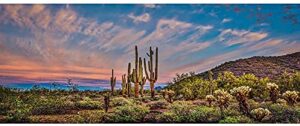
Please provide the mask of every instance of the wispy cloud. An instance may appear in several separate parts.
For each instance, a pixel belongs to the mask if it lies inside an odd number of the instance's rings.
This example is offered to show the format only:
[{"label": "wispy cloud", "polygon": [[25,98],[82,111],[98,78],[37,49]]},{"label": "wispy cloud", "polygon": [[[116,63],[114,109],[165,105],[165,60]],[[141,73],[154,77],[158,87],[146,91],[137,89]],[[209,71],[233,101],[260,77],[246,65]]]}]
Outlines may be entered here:
[{"label": "wispy cloud", "polygon": [[133,15],[133,13],[132,13],[128,15],[129,18],[133,20],[134,23],[138,23],[143,22],[145,23],[150,21],[151,17],[149,13],[145,13],[138,16]]},{"label": "wispy cloud", "polygon": [[228,18],[224,18],[221,23],[227,23],[232,21],[232,19]]}]

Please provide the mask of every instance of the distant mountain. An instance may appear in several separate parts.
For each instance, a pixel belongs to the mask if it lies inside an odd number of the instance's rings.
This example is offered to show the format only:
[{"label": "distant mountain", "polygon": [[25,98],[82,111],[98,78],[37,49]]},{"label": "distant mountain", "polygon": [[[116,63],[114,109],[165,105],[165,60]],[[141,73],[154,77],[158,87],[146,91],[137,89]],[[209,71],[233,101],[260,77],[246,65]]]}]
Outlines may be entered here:
[{"label": "distant mountain", "polygon": [[[300,52],[296,52],[296,53],[280,56],[267,56],[269,57],[261,56],[257,56],[249,58],[244,59],[240,59],[235,61],[226,62],[210,70],[214,73],[214,78],[216,78],[218,74],[219,73],[225,71],[229,71],[233,72],[236,76],[239,76],[244,74],[251,73],[257,76],[258,77],[269,77],[270,79],[274,79],[278,77],[285,71],[289,73],[293,73],[296,71],[300,71]],[[208,71],[196,75],[202,77],[207,78],[207,75]]]}]

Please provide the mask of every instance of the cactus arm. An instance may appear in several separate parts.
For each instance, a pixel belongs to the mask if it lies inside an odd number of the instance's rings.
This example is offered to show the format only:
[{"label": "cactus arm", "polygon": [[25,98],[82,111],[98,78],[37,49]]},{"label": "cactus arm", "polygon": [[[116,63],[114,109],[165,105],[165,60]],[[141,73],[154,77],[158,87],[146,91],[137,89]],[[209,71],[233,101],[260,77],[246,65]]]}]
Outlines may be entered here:
[{"label": "cactus arm", "polygon": [[149,81],[149,75],[148,74],[146,62],[145,57],[144,60],[144,69],[146,76],[146,77]]},{"label": "cactus arm", "polygon": [[155,59],[156,57],[155,62],[155,83],[157,81],[158,75],[158,47],[156,47],[156,55]]}]

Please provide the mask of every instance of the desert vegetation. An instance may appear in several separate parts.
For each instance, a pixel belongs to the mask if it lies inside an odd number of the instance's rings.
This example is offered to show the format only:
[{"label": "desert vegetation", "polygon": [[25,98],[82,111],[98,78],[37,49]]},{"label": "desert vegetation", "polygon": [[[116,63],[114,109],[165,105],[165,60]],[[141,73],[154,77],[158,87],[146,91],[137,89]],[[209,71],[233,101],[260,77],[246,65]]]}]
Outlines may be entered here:
[{"label": "desert vegetation", "polygon": [[[300,123],[299,83],[300,73],[296,72],[290,74],[284,73],[277,78],[270,79],[267,77],[257,77],[253,74],[243,74],[237,77],[234,73],[227,71],[219,72],[216,76],[214,72],[208,71],[208,78],[197,76],[194,72],[179,74],[165,87],[161,90],[155,90],[154,86],[159,76],[158,69],[158,47],[154,52],[150,46],[147,56],[148,62],[138,55],[138,49],[136,45],[135,52],[134,68],[131,70],[131,63],[128,63],[128,71],[120,77],[122,84],[120,89],[115,88],[117,78],[112,69],[112,75],[110,79],[110,90],[102,91],[80,91],[76,90],[76,85],[72,83],[70,78],[67,82],[71,85],[69,90],[50,89],[41,88],[37,86],[29,90],[22,90],[0,87],[0,122],[5,123],[88,123]],[[143,89],[146,83],[150,83],[150,89]]]}]

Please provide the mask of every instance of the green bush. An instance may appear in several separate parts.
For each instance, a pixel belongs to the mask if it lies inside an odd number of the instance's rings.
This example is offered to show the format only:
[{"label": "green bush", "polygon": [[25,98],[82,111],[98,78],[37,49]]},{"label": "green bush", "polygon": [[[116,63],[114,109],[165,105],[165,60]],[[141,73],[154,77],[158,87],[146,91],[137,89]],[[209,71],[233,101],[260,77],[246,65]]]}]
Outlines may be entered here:
[{"label": "green bush", "polygon": [[194,108],[190,115],[190,120],[191,118],[190,122],[206,122],[204,123],[213,122],[217,122],[221,117],[220,111],[217,109],[212,107],[200,106],[195,108]]},{"label": "green bush", "polygon": [[149,114],[149,108],[144,106],[139,105],[135,105],[133,104],[131,105],[119,106],[115,108],[114,109],[114,113],[112,119],[113,117],[114,122],[142,122],[144,117],[145,117],[148,112]]},{"label": "green bush", "polygon": [[78,112],[78,116],[79,115],[83,118],[85,123],[98,123],[102,122],[103,117],[105,112],[102,110],[86,110]]},{"label": "green bush", "polygon": [[32,114],[37,115],[57,114],[66,114],[67,110],[74,108],[73,104],[72,104],[69,102],[64,102],[64,100],[56,97],[47,97],[43,98],[37,99],[32,110]]},{"label": "green bush", "polygon": [[250,112],[252,116],[253,117],[257,120],[255,121],[259,121],[260,122],[264,119],[268,118],[271,113],[268,109],[260,108],[256,108],[258,109],[255,109]]},{"label": "green bush", "polygon": [[80,109],[102,109],[103,107],[103,103],[99,101],[94,101],[89,100],[85,101],[79,101],[75,103],[75,106]]},{"label": "green bush", "polygon": [[237,109],[229,108],[224,110],[224,115],[225,117],[230,116],[239,116],[243,114]]},{"label": "green bush", "polygon": [[128,105],[133,103],[129,100],[123,97],[116,97],[112,99],[111,102],[111,106],[114,107]]},{"label": "green bush", "polygon": [[193,106],[192,102],[184,101],[175,101],[174,103],[169,106],[169,111],[173,113],[178,117],[176,118],[178,122],[189,122],[193,121],[193,120],[190,115],[193,110],[194,106]]},{"label": "green bush", "polygon": [[297,123],[299,119],[299,117],[297,117],[297,110],[296,112],[295,108],[290,107],[286,105],[280,104],[273,104],[269,106],[267,106],[268,111],[269,109],[272,114],[271,121],[271,122],[284,123]]},{"label": "green bush", "polygon": [[30,121],[30,123],[84,123],[84,118],[79,115],[45,115],[41,116],[31,116],[29,117]]},{"label": "green bush", "polygon": [[167,109],[169,104],[169,103],[164,100],[159,100],[161,101],[157,101],[150,103],[147,105],[151,110],[156,109]]},{"label": "green bush", "polygon": [[32,106],[29,105],[24,103],[23,101],[19,99],[14,99],[16,100],[12,105],[14,108],[8,111],[7,116],[8,116],[7,118],[8,122],[28,122],[28,118],[31,114],[31,112]]},{"label": "green bush", "polygon": [[231,116],[225,117],[225,119],[219,121],[219,123],[252,123],[253,122],[249,117],[242,115],[240,116]]},{"label": "green bush", "polygon": [[178,117],[175,113],[171,112],[165,112],[163,113],[159,115],[158,115],[157,119],[158,117],[158,122],[167,123],[172,123],[179,122],[178,119]]}]

